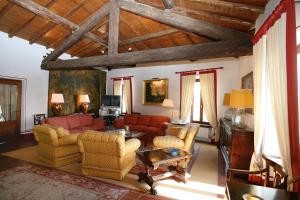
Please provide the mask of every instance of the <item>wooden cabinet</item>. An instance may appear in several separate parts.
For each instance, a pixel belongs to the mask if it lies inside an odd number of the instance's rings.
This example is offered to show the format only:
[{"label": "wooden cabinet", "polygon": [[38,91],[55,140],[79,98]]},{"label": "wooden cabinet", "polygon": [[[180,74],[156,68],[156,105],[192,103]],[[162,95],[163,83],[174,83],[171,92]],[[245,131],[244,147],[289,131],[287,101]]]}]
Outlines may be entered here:
[{"label": "wooden cabinet", "polygon": [[232,126],[231,121],[224,119],[220,119],[220,132],[218,146],[220,150],[222,156],[225,162],[224,161],[225,166],[223,166],[226,173],[228,167],[232,168],[249,170],[252,153],[254,152],[254,132],[249,130],[240,129],[236,129]]}]

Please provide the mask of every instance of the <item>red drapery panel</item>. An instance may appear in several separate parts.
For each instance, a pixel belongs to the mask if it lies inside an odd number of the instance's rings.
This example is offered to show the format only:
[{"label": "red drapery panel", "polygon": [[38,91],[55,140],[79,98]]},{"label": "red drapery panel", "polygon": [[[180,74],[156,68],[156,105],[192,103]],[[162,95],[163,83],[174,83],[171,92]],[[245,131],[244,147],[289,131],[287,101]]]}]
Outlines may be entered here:
[{"label": "red drapery panel", "polygon": [[[287,78],[288,114],[289,132],[290,144],[291,164],[292,168],[293,176],[300,176],[300,158],[299,135],[299,130],[298,107],[298,93],[297,70],[296,30],[295,2],[294,0],[282,0],[273,12],[268,18],[259,30],[252,39],[253,44],[259,41],[262,36],[267,33],[267,32],[280,17],[282,13],[286,12],[286,48]],[[300,183],[294,184],[294,191],[300,192]]]}]

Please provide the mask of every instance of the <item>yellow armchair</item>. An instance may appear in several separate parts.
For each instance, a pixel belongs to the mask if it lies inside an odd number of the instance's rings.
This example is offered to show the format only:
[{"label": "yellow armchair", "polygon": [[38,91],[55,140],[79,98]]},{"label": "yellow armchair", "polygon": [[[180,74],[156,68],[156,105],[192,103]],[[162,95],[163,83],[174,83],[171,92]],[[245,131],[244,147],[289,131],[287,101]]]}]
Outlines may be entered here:
[{"label": "yellow armchair", "polygon": [[192,123],[188,125],[181,127],[169,125],[167,130],[166,131],[167,136],[158,136],[154,138],[153,142],[154,148],[178,148],[187,152],[193,152],[193,150],[195,138],[200,127],[200,125],[198,124]]},{"label": "yellow armchair", "polygon": [[35,138],[38,143],[38,160],[39,160],[54,167],[59,167],[73,163],[81,160],[81,155],[78,148],[77,139],[80,133],[76,134],[70,134],[67,130],[60,127],[50,126],[46,124],[41,125],[37,125],[33,127],[33,133]]},{"label": "yellow armchair", "polygon": [[136,163],[136,151],[140,146],[141,142],[137,139],[131,139],[126,141],[123,135],[119,134],[109,133],[94,131],[87,131],[80,135],[78,139],[79,148],[82,153],[82,170],[83,174],[93,176],[99,176],[105,178],[109,178],[119,180],[123,180],[126,175],[130,170]]}]

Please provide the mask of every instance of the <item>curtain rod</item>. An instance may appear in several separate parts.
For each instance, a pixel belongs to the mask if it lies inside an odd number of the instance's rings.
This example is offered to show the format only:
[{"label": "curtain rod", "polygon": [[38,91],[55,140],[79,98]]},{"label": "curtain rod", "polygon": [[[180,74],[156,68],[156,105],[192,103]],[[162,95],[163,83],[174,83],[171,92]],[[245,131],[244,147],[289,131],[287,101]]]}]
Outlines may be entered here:
[{"label": "curtain rod", "polygon": [[126,76],[122,77],[117,77],[111,78],[111,80],[124,79],[126,79],[134,77],[135,76]]},{"label": "curtain rod", "polygon": [[215,67],[217,68],[213,68],[203,69],[195,70],[187,71],[175,72],[175,74],[186,74],[199,72],[212,71],[220,69],[223,69],[223,67]]}]

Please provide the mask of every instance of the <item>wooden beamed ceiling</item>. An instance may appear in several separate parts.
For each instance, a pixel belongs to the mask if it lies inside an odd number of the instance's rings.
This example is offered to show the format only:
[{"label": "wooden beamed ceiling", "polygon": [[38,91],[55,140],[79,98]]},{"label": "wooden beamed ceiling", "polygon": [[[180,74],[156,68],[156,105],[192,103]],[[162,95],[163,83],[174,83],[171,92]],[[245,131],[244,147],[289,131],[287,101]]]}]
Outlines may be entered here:
[{"label": "wooden beamed ceiling", "polygon": [[[171,51],[167,48],[189,45],[208,44],[208,46],[198,46],[202,52],[206,50],[202,48],[215,48],[216,42],[237,40],[233,45],[240,44],[244,47],[248,45],[245,41],[249,42],[250,35],[253,34],[254,24],[259,14],[263,13],[267,0],[134,0],[71,0],[67,1],[55,0],[0,0],[0,30],[7,33],[11,37],[15,36],[28,40],[30,44],[37,43],[54,49],[45,61],[55,60],[61,53],[65,52],[81,58],[86,57],[112,54],[109,58],[119,58],[115,54],[128,52],[129,48],[133,51],[143,51],[141,55],[148,53],[153,54],[152,49],[166,53]],[[231,48],[227,50],[221,48],[225,56],[239,56],[237,52]],[[199,59],[212,57],[205,54],[195,56]],[[119,62],[115,62],[108,68],[118,68]],[[46,65],[44,61],[43,66],[50,70],[52,68]],[[128,59],[142,63],[144,60]],[[245,55],[245,49],[239,55]],[[219,50],[216,57],[221,57]],[[121,8],[119,14],[115,10]],[[189,59],[187,54],[184,59]],[[97,66],[103,66],[100,62]],[[51,66],[57,62],[53,61]],[[128,65],[135,65],[135,62]],[[114,18],[113,22],[109,18]]]}]

